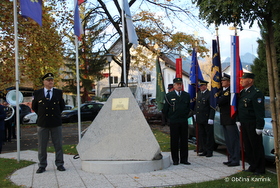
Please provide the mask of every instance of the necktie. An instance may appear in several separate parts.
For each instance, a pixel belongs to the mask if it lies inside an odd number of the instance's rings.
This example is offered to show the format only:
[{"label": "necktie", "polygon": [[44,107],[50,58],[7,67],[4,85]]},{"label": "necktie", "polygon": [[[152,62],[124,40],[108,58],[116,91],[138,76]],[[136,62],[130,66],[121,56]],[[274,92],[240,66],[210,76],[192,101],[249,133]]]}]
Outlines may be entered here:
[{"label": "necktie", "polygon": [[181,94],[181,91],[178,91],[178,96],[182,95]]},{"label": "necktie", "polygon": [[50,100],[50,91],[52,90],[47,90],[47,95],[46,96],[47,100]]}]

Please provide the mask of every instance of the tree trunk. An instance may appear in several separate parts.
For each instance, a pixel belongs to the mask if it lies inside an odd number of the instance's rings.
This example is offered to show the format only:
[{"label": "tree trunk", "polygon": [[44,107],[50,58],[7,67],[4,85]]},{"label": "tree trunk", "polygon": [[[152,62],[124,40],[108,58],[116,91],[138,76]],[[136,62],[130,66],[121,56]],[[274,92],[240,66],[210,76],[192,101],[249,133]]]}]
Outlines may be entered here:
[{"label": "tree trunk", "polygon": [[270,19],[266,20],[266,21],[268,33],[267,33],[265,41],[266,41],[266,58],[267,62],[268,80],[269,85],[270,101],[271,111],[273,130],[274,140],[275,156],[275,160],[277,175],[278,183],[278,187],[280,187],[280,172],[279,159],[280,153],[279,148],[280,144],[279,140],[280,132],[278,125],[280,125],[280,119],[279,115],[280,111],[279,106],[279,86],[278,71],[277,60],[275,43],[273,25]]}]

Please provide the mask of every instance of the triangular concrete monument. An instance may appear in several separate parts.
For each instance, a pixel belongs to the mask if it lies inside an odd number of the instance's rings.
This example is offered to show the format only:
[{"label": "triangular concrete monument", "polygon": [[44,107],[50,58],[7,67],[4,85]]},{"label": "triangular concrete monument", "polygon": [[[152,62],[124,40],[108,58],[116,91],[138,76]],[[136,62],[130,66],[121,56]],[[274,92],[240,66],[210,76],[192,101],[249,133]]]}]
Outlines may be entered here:
[{"label": "triangular concrete monument", "polygon": [[89,127],[85,134],[78,145],[77,148],[79,155],[82,161],[149,161],[157,159],[161,159],[160,147],[151,130],[133,95],[128,87],[123,87],[121,88],[116,88],[100,111],[98,115]]}]

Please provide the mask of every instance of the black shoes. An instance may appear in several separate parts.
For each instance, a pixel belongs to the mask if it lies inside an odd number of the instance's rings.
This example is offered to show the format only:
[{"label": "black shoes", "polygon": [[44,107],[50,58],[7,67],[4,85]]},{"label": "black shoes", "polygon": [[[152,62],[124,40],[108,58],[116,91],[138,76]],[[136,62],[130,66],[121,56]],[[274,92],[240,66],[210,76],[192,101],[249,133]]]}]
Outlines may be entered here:
[{"label": "black shoes", "polygon": [[199,156],[206,156],[208,154],[204,153],[200,153],[202,154],[199,154]]},{"label": "black shoes", "polygon": [[229,167],[240,166],[240,164],[238,163],[229,163],[227,166]]},{"label": "black shoes", "polygon": [[224,165],[227,165],[231,163],[230,161],[226,161],[228,162],[223,162]]},{"label": "black shoes", "polygon": [[59,167],[58,165],[57,170],[61,171],[65,171],[66,170],[63,165],[60,166]]},{"label": "black shoes", "polygon": [[[37,171],[35,172],[38,173],[42,173],[46,171],[47,170],[43,167],[39,167]],[[61,171],[65,171],[66,170],[63,166],[63,165],[60,166],[59,167],[58,165],[57,170]]]},{"label": "black shoes", "polygon": [[176,162],[173,162],[173,165],[178,165],[180,163]]},{"label": "black shoes", "polygon": [[37,171],[35,172],[38,173],[42,173],[46,171],[44,167],[39,167]]},{"label": "black shoes", "polygon": [[181,164],[190,165],[192,164],[188,162],[180,162]]},{"label": "black shoes", "polygon": [[214,155],[212,154],[207,154],[206,157],[212,157]]}]

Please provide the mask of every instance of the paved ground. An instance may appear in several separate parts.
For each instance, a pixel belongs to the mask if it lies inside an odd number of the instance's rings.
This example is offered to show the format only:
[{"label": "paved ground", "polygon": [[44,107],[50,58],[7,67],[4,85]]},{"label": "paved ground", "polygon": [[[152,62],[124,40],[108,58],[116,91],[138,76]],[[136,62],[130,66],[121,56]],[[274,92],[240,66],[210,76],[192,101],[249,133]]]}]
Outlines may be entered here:
[{"label": "paved ground", "polygon": [[[73,155],[64,155],[66,172],[61,172],[57,171],[54,162],[54,153],[48,153],[48,162],[49,164],[45,172],[41,174],[35,174],[38,167],[37,163],[16,171],[12,174],[10,178],[14,183],[23,187],[42,188],[60,188],[64,187],[71,188],[114,188],[151,187],[167,187],[184,184],[207,181],[224,178],[240,171],[242,167],[228,167],[221,162],[225,160],[225,155],[214,152],[214,156],[210,158],[196,156],[196,152],[190,152],[189,161],[193,164],[189,165],[185,165],[181,164],[176,166],[172,165],[169,168],[162,170],[144,173],[132,174],[121,174],[115,175],[97,174],[86,172],[81,169],[81,161],[78,159],[73,159]],[[37,162],[37,152],[28,150],[26,151],[22,151],[20,155],[22,160],[28,160]],[[16,158],[18,153],[14,152],[10,153],[1,154],[0,157],[5,158]]]},{"label": "paved ground", "polygon": [[[73,159],[73,155],[64,155],[66,171],[62,172],[57,171],[55,166],[53,153],[48,153],[48,164],[47,171],[42,174],[36,174],[36,172],[38,165],[34,164],[14,172],[10,178],[15,184],[25,187],[40,188],[48,187],[57,188],[65,187],[70,188],[80,187],[81,188],[96,188],[100,187],[104,188],[117,187],[123,188],[128,187],[167,187],[176,185],[207,181],[224,178],[240,171],[242,167],[227,167],[221,163],[226,160],[225,155],[214,151],[214,156],[210,158],[196,156],[196,152],[190,151],[189,154],[190,155],[189,160],[193,165],[182,165],[174,166],[172,165],[168,168],[163,170],[146,173],[132,174],[109,175],[103,174],[97,174],[86,172],[81,169],[81,161],[78,159]],[[21,132],[21,146],[20,159],[38,162],[37,157],[37,152],[29,150],[37,147],[36,125],[29,127],[22,127]],[[78,142],[77,134],[78,130],[77,124],[65,124],[63,127],[64,144],[77,144]],[[3,154],[0,155],[1,158],[17,158],[17,149],[16,140],[12,141],[3,146]],[[168,133],[169,129],[170,128],[158,126],[161,130]],[[91,123],[89,122],[83,122],[82,129],[83,130]]]}]

